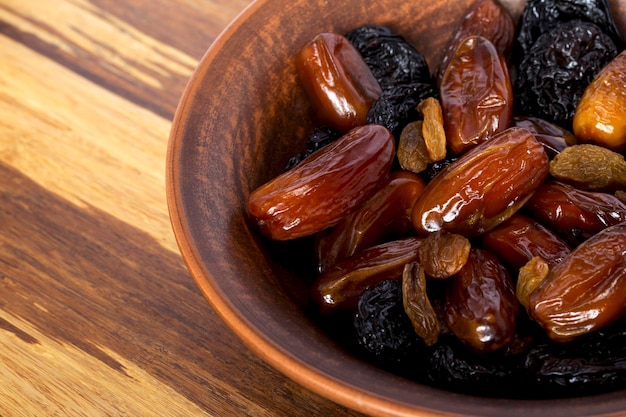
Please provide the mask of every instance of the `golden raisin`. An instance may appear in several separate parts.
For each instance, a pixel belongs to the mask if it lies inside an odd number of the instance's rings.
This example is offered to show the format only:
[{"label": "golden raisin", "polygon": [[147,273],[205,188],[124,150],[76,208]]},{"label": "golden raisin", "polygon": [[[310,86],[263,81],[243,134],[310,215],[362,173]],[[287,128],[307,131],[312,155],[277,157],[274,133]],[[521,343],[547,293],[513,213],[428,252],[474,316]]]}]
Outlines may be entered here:
[{"label": "golden raisin", "polygon": [[424,140],[431,162],[440,161],[446,157],[446,140],[442,109],[439,101],[433,97],[429,97],[424,100],[418,105],[417,109],[423,119],[422,132]]}]

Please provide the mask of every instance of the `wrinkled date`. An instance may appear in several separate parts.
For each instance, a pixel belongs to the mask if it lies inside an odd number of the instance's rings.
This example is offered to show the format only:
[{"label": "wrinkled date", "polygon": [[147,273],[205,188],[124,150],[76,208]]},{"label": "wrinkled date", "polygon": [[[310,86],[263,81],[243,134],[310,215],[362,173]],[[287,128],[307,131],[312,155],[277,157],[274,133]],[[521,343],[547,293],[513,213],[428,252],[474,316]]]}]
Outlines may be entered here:
[{"label": "wrinkled date", "polygon": [[548,173],[548,159],[542,147],[528,130],[518,128],[510,128],[468,151],[457,160],[443,170],[429,183],[413,209],[412,216],[413,224],[418,232],[424,234],[441,230],[470,236],[476,236],[489,230],[506,220],[525,203],[535,190],[542,184]]},{"label": "wrinkled date", "polygon": [[323,272],[338,261],[353,255],[362,250],[380,243],[387,239],[392,240],[405,237],[413,231],[411,219],[411,210],[413,206],[425,187],[424,181],[415,174],[405,171],[395,171],[390,174],[389,181],[371,198],[356,211],[345,218],[332,229],[321,233],[317,240],[316,245],[319,271]]},{"label": "wrinkled date", "polygon": [[570,341],[582,335],[606,326],[626,313],[626,221],[600,232],[579,246],[561,263],[553,268],[530,296],[529,314],[544,328],[551,339],[562,342]]},{"label": "wrinkled date", "polygon": [[444,118],[445,131],[449,150],[454,154],[460,154],[476,145],[489,139],[509,126],[513,110],[513,92],[506,61],[489,40],[479,36],[473,36],[465,39],[459,46],[450,61],[442,77],[440,89],[441,102]]},{"label": "wrinkled date", "polygon": [[386,183],[395,153],[395,146],[393,137],[387,129],[378,125],[366,125],[355,129],[315,153],[292,169],[281,174],[253,191],[248,197],[247,212],[264,235],[274,240],[288,240],[313,234],[334,225],[367,200]]},{"label": "wrinkled date", "polygon": [[535,193],[529,200],[525,206],[534,218],[554,230],[571,245],[575,246],[609,226],[614,225],[626,220],[626,204],[614,195],[606,193],[580,190],[572,186],[556,181],[547,181],[539,187]]},{"label": "wrinkled date", "polygon": [[573,131],[582,142],[597,144],[618,152],[626,151],[626,119],[623,114],[626,103],[626,51],[623,51],[604,67],[585,90],[575,112],[573,122]]},{"label": "wrinkled date", "polygon": [[499,259],[489,252],[481,249],[473,248],[465,265],[452,279],[446,290],[444,318],[448,326],[456,336],[474,350],[480,352],[488,352],[496,350],[508,344],[515,337],[515,325],[519,309],[518,302],[511,279],[506,269]]},{"label": "wrinkled date", "polygon": [[482,236],[482,246],[498,256],[512,268],[519,269],[534,257],[539,256],[551,266],[558,264],[571,252],[570,246],[554,232],[535,220],[520,214],[515,214],[509,220]]},{"label": "wrinkled date", "polygon": [[296,59],[296,67],[302,83],[318,114],[320,121],[341,131],[346,132],[355,127],[365,124],[365,120],[372,103],[380,96],[382,90],[376,79],[358,51],[344,36],[333,33],[323,33],[318,35],[302,49]]},{"label": "wrinkled date", "polygon": [[477,0],[470,8],[465,16],[459,28],[454,34],[449,44],[439,65],[436,78],[439,86],[441,83],[441,79],[446,68],[460,43],[469,36],[481,36],[489,40],[504,57],[507,57],[513,45],[515,37],[515,23],[507,11],[496,0]]},{"label": "wrinkled date", "polygon": [[320,314],[327,314],[340,309],[353,309],[356,305],[359,298],[366,289],[382,281],[389,280],[401,280],[405,264],[418,260],[418,249],[423,239],[414,237],[410,237],[385,243],[369,248],[339,262],[318,276],[311,288],[310,294],[312,302],[318,306]]}]

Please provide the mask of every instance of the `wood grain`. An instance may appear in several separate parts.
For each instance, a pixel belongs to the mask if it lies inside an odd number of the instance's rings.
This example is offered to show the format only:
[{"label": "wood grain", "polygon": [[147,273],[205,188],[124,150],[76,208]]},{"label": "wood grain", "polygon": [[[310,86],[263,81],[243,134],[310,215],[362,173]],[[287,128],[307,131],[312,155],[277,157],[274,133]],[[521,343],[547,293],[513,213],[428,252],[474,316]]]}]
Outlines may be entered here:
[{"label": "wood grain", "polygon": [[164,194],[165,154],[172,117],[181,94],[199,59],[222,29],[248,4],[248,0],[131,0],[124,2],[109,0],[5,0],[0,3],[0,358],[0,416],[354,416],[358,415],[309,392],[270,368],[241,344],[203,299],[183,264],[171,231]]}]

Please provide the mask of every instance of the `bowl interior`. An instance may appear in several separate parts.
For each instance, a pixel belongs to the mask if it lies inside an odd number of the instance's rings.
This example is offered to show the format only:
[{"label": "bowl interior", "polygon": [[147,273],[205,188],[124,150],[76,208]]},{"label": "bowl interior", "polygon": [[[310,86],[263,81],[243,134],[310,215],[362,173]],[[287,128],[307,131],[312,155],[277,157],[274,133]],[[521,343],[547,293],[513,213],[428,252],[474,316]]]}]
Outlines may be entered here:
[{"label": "bowl interior", "polygon": [[[387,25],[412,43],[426,56],[431,70],[435,68],[450,35],[472,0],[436,0],[418,3],[399,0],[359,1],[295,0],[259,0],[249,6],[218,38],[201,61],[182,98],[173,124],[168,152],[167,189],[172,224],[184,259],[203,294],[231,328],[244,342],[272,365],[306,387],[343,405],[374,415],[440,415],[445,412],[461,415],[512,416],[546,416],[599,415],[626,410],[626,391],[582,398],[536,401],[483,398],[447,392],[411,382],[370,365],[351,355],[312,323],[303,311],[310,253],[304,244],[271,243],[261,238],[248,227],[245,218],[245,200],[250,191],[279,173],[287,159],[303,147],[305,135],[314,122],[312,110],[296,78],[293,57],[300,47],[319,32],[334,31],[341,33],[366,23]],[[611,3],[621,30],[626,24],[626,0]],[[522,0],[502,1],[516,19],[523,8]]]}]

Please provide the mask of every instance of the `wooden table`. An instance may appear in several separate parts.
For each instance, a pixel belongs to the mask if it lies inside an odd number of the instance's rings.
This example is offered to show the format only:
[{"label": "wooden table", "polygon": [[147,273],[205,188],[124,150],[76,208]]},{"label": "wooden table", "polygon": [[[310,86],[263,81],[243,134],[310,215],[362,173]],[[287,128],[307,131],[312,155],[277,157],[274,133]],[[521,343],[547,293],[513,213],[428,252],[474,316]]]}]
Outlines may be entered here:
[{"label": "wooden table", "polygon": [[359,415],[317,396],[278,373],[256,357],[228,330],[198,291],[182,261],[171,230],[165,198],[165,156],[171,121],[179,98],[198,61],[222,29],[250,2],[245,0],[0,0],[0,416],[354,416]]}]

